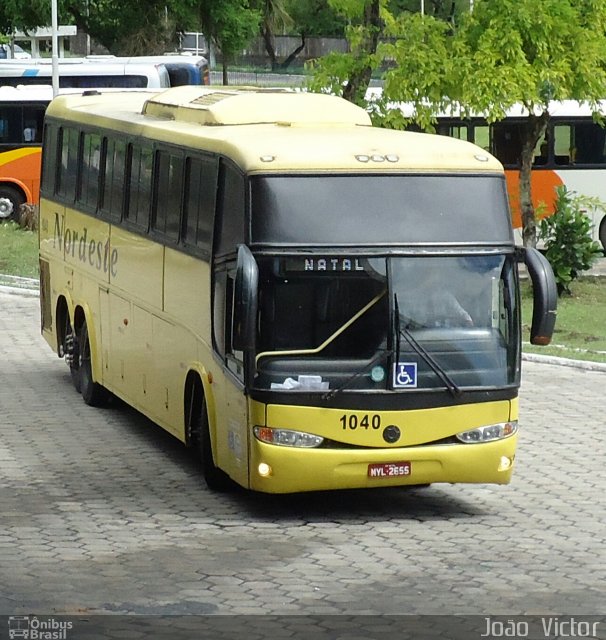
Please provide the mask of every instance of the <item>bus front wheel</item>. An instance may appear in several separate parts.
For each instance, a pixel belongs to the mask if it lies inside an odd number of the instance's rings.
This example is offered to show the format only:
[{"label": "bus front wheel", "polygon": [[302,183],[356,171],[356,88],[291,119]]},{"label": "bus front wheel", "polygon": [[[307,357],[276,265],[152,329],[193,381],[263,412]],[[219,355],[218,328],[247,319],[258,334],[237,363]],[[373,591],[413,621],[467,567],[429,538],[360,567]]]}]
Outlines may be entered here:
[{"label": "bus front wheel", "polygon": [[10,186],[0,185],[0,221],[4,221],[12,219],[18,222],[20,207],[25,201],[23,195],[16,189]]},{"label": "bus front wheel", "polygon": [[602,248],[605,255],[606,255],[606,217],[604,217],[601,222],[600,224],[599,231],[599,239],[602,245]]},{"label": "bus front wheel", "polygon": [[80,389],[84,402],[90,406],[101,406],[106,402],[108,394],[104,387],[93,381],[91,359],[91,351],[88,331],[86,322],[83,323],[77,335],[78,353],[78,363],[77,372],[79,375],[79,383]]},{"label": "bus front wheel", "polygon": [[224,491],[230,488],[232,484],[227,474],[216,466],[213,458],[208,418],[206,407],[206,403],[203,397],[195,416],[192,431],[195,437],[199,460],[201,465],[203,477],[209,489],[216,491]]}]

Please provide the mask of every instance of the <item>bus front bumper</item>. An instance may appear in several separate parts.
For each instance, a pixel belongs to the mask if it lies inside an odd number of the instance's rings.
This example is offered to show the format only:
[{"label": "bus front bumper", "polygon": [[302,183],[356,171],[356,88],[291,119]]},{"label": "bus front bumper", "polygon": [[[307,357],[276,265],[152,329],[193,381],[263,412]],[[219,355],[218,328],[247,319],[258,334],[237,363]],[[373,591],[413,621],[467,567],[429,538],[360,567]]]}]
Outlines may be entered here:
[{"label": "bus front bumper", "polygon": [[421,485],[436,483],[487,483],[506,484],[510,482],[513,469],[517,439],[517,433],[507,438],[487,443],[427,445],[385,449],[329,449],[295,448],[266,444],[253,438],[250,465],[250,489],[268,493],[287,493],[322,490]]}]

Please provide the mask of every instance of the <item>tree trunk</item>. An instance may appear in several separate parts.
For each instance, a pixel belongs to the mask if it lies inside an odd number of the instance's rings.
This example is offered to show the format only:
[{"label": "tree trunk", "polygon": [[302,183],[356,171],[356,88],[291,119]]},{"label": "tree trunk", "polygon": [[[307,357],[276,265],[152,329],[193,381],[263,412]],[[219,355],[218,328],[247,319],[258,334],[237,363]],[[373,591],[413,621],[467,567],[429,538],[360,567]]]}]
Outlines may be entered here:
[{"label": "tree trunk", "polygon": [[279,63],[278,68],[283,70],[288,68],[290,64],[294,61],[300,52],[304,49],[305,45],[305,34],[301,34],[301,44],[290,53],[290,54],[283,62]]},{"label": "tree trunk", "polygon": [[228,79],[228,62],[226,59],[225,53],[223,56],[222,67],[222,82],[225,87],[229,84]]},{"label": "tree trunk", "polygon": [[268,23],[266,22],[263,27],[261,33],[263,39],[266,52],[269,58],[272,70],[275,70],[278,64],[274,46],[273,41],[273,34],[271,29]]},{"label": "tree trunk", "polygon": [[370,61],[370,57],[376,53],[381,30],[380,7],[380,0],[368,0],[365,5],[362,25],[365,31],[365,36],[361,45],[358,51],[353,53],[358,56],[359,67],[352,72],[344,89],[342,96],[346,99],[357,104],[363,104],[366,92],[368,88],[373,70]]},{"label": "tree trunk", "polygon": [[537,227],[534,207],[532,197],[531,177],[532,167],[536,146],[545,132],[549,118],[549,113],[546,109],[538,116],[533,114],[529,115],[525,129],[525,139],[522,146],[521,163],[519,178],[519,202],[523,228],[522,233],[524,246],[536,247]]}]

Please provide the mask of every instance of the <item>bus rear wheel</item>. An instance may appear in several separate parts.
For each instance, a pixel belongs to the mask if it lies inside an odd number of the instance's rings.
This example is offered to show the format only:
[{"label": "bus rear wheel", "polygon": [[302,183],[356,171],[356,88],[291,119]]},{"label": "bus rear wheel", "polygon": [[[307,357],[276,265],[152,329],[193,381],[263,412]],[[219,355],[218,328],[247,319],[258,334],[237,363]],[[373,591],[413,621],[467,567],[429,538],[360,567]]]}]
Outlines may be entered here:
[{"label": "bus rear wheel", "polygon": [[86,322],[83,323],[77,335],[78,353],[79,358],[77,370],[79,377],[79,383],[80,389],[84,402],[90,406],[101,406],[107,401],[108,393],[104,387],[93,381],[91,359],[91,351],[88,330]]},{"label": "bus rear wheel", "polygon": [[79,393],[81,393],[81,379],[79,367],[80,367],[80,356],[78,339],[68,319],[66,326],[64,346],[65,358],[70,370],[71,379],[75,389]]},{"label": "bus rear wheel", "polygon": [[202,474],[209,489],[216,491],[225,491],[234,486],[228,475],[216,466],[213,458],[208,417],[205,400],[202,396],[201,402],[197,402],[198,407],[192,418],[191,432],[195,439],[199,461],[201,466]]},{"label": "bus rear wheel", "polygon": [[25,201],[25,199],[19,191],[13,187],[4,185],[0,185],[0,221],[14,220],[18,222],[20,207]]}]

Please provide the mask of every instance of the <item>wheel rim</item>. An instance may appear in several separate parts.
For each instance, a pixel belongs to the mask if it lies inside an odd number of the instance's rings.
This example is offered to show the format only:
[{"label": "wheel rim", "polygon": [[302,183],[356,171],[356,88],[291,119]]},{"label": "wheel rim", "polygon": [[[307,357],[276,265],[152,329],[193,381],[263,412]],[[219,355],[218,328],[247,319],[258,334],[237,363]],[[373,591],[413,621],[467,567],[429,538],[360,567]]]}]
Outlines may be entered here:
[{"label": "wheel rim", "polygon": [[0,197],[0,218],[4,219],[11,217],[14,209],[13,201],[8,198],[4,197]]}]

